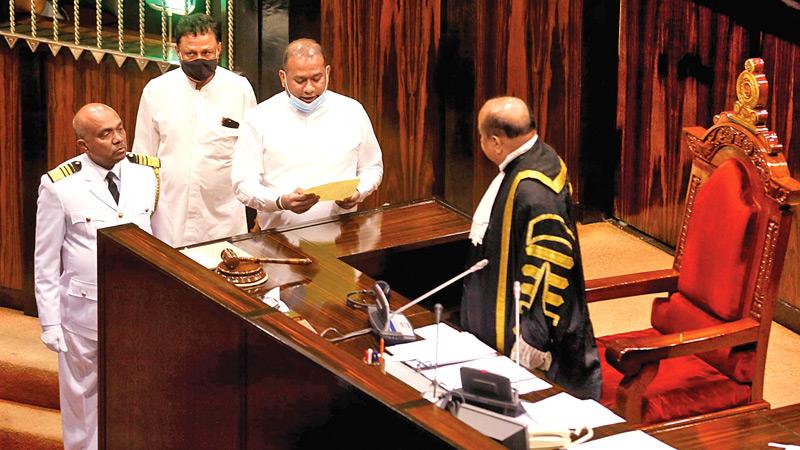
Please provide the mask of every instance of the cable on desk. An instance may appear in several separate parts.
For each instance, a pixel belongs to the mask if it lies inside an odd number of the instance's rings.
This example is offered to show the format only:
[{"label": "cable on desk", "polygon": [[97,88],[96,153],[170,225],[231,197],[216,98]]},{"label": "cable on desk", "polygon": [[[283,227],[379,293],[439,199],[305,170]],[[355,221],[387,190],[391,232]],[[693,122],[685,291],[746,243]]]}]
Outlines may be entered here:
[{"label": "cable on desk", "polygon": [[[331,327],[324,330],[319,335],[332,343],[334,343],[346,340],[355,337],[370,333],[373,330],[370,328],[366,328],[342,335],[340,331],[333,327]],[[327,338],[326,335],[330,332],[334,332],[340,335],[340,336],[333,338]]]}]

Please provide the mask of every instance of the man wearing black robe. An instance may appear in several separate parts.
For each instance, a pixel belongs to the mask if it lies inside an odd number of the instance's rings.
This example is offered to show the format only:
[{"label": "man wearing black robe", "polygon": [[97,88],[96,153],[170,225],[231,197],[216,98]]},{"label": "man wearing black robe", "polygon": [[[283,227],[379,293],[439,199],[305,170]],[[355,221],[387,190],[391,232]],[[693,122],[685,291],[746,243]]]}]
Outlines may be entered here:
[{"label": "man wearing black robe", "polygon": [[530,110],[522,100],[510,96],[489,100],[480,110],[478,122],[482,150],[487,157],[500,167],[501,172],[490,186],[476,211],[470,236],[473,244],[468,265],[486,257],[489,266],[465,278],[461,310],[462,326],[502,353],[516,357],[515,318],[514,281],[520,282],[520,360],[523,365],[544,370],[547,377],[581,398],[599,399],[601,387],[599,359],[584,294],[584,281],[575,222],[571,215],[571,191],[565,166],[554,150],[538,138]]}]

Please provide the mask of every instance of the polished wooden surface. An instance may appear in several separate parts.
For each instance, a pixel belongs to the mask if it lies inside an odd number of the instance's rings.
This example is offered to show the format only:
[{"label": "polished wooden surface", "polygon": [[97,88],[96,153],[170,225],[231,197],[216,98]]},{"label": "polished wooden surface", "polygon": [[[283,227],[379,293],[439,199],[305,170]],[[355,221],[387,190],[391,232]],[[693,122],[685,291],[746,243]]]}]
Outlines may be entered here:
[{"label": "polished wooden surface", "polygon": [[47,121],[45,130],[47,134],[47,159],[49,168],[53,168],[65,160],[77,155],[76,139],[71,120],[77,110],[84,105],[91,102],[105,103],[117,111],[128,134],[128,146],[132,145],[140,96],[147,81],[161,74],[155,64],[148,65],[144,71],[140,71],[131,59],[120,70],[112,58],[106,58],[98,65],[87,51],[77,62],[69,51],[63,49],[56,57],[44,59],[44,82],[46,87]]},{"label": "polished wooden surface", "polygon": [[768,443],[773,442],[783,444],[800,444],[800,403],[790,406],[769,410],[763,410],[736,415],[692,425],[650,432],[648,433],[667,444],[681,450],[743,450],[768,449]]},{"label": "polished wooden surface", "polygon": [[[576,198],[580,196],[580,141],[581,129],[582,25],[583,2],[569,0],[534,2],[523,0],[481,0],[476,3],[474,21],[475,25],[475,112],[489,98],[502,95],[517,96],[526,101],[533,111],[541,138],[555,149],[566,163]],[[474,160],[473,204],[477,205],[486,188],[497,173],[497,167],[483,156],[475,130]]]},{"label": "polished wooden surface", "polygon": [[[340,425],[352,442],[356,434],[373,435],[357,425],[363,422],[340,409],[343,401],[366,393],[367,411],[389,415],[389,422],[408,431],[397,439],[466,448],[497,448],[496,444],[421,399],[415,390],[359,360],[366,347],[377,347],[377,339],[371,334],[337,344],[331,344],[295,321],[265,305],[259,299],[273,285],[282,285],[281,298],[318,332],[331,326],[344,333],[367,327],[366,312],[346,307],[345,294],[351,290],[372,288],[373,280],[337,258],[359,252],[435,245],[465,238],[470,220],[437,202],[424,202],[412,206],[389,208],[368,214],[353,214],[344,220],[236,238],[236,244],[256,256],[277,257],[310,257],[311,266],[265,265],[270,277],[268,286],[242,291],[131,225],[100,231],[98,282],[100,286],[100,406],[101,446],[112,448],[172,448],[197,444],[209,448],[281,448],[325,442],[317,429]],[[418,307],[408,311],[410,320],[417,326],[432,323],[432,314]],[[395,290],[390,301],[395,308],[408,300]],[[329,234],[334,223],[339,223],[339,231]]]},{"label": "polished wooden surface", "polygon": [[0,229],[3,235],[0,241],[0,260],[5,261],[0,267],[0,288],[16,290],[22,289],[23,282],[22,261],[22,231],[21,227],[22,215],[18,213],[22,210],[23,185],[19,182],[22,177],[22,121],[10,119],[21,116],[20,81],[19,48],[9,49],[4,43],[0,43],[0,115],[0,170],[0,211],[4,212],[0,217]]},{"label": "polished wooden surface", "polygon": [[749,36],[745,29],[727,17],[689,0],[663,1],[620,0],[619,67],[617,114],[617,125],[621,132],[621,151],[614,208],[615,216],[642,231],[672,245],[677,241],[692,156],[681,144],[681,127],[698,124],[711,125],[711,117],[733,104],[736,78],[747,55]]},{"label": "polished wooden surface", "polygon": [[320,4],[321,14],[321,43],[326,50],[331,70],[330,89],[352,97],[361,102],[370,117],[383,154],[385,176],[379,190],[366,201],[364,207],[368,208],[388,202],[395,203],[427,198],[437,192],[436,184],[441,178],[439,163],[439,116],[434,77],[441,33],[440,0],[430,0],[423,2],[354,0],[346,1],[322,0]]}]

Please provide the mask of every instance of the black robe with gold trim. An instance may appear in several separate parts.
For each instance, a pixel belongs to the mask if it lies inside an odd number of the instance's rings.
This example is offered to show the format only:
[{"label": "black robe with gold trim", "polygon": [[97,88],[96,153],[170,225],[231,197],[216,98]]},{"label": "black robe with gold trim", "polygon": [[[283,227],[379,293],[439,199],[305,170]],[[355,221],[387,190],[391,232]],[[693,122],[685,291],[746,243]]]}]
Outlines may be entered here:
[{"label": "black robe with gold trim", "polygon": [[521,282],[520,317],[521,335],[527,344],[552,355],[552,364],[546,376],[581,398],[599,399],[601,390],[600,363],[585,299],[583,274],[575,223],[571,215],[570,189],[565,166],[554,150],[538,139],[532,148],[508,164],[505,169],[505,175],[492,209],[490,221],[481,245],[472,248],[468,265],[486,257],[490,263],[487,267],[465,278],[461,310],[462,327],[508,356],[515,341],[515,324],[513,286],[515,280]]}]

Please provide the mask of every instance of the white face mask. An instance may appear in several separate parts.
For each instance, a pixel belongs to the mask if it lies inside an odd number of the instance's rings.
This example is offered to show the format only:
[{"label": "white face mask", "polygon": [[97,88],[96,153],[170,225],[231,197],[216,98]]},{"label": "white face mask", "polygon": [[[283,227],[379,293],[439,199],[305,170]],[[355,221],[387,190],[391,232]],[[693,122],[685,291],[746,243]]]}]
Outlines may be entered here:
[{"label": "white face mask", "polygon": [[326,81],[325,88],[322,93],[316,99],[309,103],[303,101],[292,94],[286,86],[285,90],[289,97],[289,102],[291,106],[302,113],[309,114],[318,109],[325,101],[329,79],[326,73]]}]

